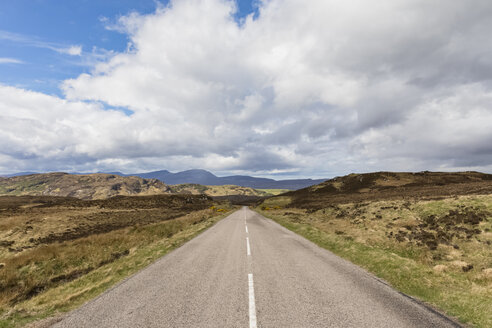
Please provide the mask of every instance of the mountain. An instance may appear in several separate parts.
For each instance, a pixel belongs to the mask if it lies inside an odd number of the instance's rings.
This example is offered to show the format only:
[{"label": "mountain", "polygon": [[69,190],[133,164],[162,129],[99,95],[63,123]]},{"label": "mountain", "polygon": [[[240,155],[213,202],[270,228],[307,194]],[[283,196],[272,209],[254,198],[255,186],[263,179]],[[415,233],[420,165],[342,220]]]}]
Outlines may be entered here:
[{"label": "mountain", "polygon": [[37,174],[37,172],[16,172],[18,173],[10,174],[3,175],[0,177],[5,177],[9,178],[10,177],[21,176],[28,175]]},{"label": "mountain", "polygon": [[247,176],[241,176],[230,176],[219,178],[221,184],[233,184],[241,186],[250,187],[260,189],[284,189],[295,190],[318,184],[325,181],[327,179],[299,179],[277,180],[265,178],[259,178]]},{"label": "mountain", "polygon": [[316,179],[318,180],[307,179],[276,180],[272,179],[238,175],[234,176],[218,177],[210,172],[205,170],[198,169],[194,169],[175,173],[172,173],[166,170],[134,174],[137,176],[144,178],[151,178],[158,179],[169,185],[182,184],[197,184],[213,186],[224,185],[233,185],[258,189],[284,189],[295,190],[321,183],[327,179]]},{"label": "mountain", "polygon": [[65,196],[74,197],[82,199],[103,199],[119,195],[153,195],[167,193],[171,192],[169,187],[162,182],[156,179],[145,179],[134,176],[123,177],[115,174],[94,174],[78,175],[63,173],[49,173],[45,174],[38,174],[18,176],[7,178],[0,178],[0,195],[28,195],[37,196],[41,195],[50,196]]}]

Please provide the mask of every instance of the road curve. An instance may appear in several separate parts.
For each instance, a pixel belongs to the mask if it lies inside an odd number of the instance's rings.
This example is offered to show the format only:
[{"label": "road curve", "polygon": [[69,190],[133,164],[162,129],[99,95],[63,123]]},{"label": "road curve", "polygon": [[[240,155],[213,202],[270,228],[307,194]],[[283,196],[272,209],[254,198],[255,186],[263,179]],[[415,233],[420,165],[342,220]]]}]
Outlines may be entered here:
[{"label": "road curve", "polygon": [[218,223],[202,234],[84,306],[66,315],[55,327],[286,327],[459,327],[458,324],[408,297],[394,290],[362,269],[334,255],[247,208],[243,208]]}]

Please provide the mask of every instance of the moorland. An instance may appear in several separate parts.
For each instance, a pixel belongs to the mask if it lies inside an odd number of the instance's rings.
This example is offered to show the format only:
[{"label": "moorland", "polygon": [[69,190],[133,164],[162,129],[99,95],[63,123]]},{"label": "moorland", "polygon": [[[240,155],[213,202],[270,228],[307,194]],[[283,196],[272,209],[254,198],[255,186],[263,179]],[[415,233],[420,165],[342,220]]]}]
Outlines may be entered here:
[{"label": "moorland", "polygon": [[475,172],[446,173],[432,172],[405,173],[378,172],[366,174],[353,174],[332,179],[318,185],[287,193],[264,200],[256,207],[257,211],[323,247],[367,269],[400,291],[424,301],[467,323],[480,327],[492,327],[492,175]]},{"label": "moorland", "polygon": [[219,203],[205,195],[153,195],[149,196],[118,196],[107,199],[86,200],[69,197],[43,196],[0,196],[0,327],[19,326],[31,321],[58,314],[71,309],[96,296],[125,277],[131,275],[212,225],[232,209],[227,203]]}]

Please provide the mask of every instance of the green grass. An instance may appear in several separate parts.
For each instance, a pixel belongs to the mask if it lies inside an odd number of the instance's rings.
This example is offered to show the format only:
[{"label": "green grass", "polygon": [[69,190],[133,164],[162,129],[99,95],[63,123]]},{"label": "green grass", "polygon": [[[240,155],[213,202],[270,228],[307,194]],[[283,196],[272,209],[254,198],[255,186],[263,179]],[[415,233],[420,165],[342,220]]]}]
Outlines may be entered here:
[{"label": "green grass", "polygon": [[275,209],[279,209],[283,208],[291,203],[291,198],[286,196],[276,196],[278,197],[273,197],[265,200],[262,204],[263,209],[268,209],[270,208]]},{"label": "green grass", "polygon": [[[261,214],[272,219],[287,228],[326,249],[366,269],[386,281],[399,291],[418,298],[441,309],[449,315],[457,318],[461,321],[479,327],[492,327],[492,278],[482,270],[492,267],[492,246],[482,242],[488,237],[492,222],[490,217],[478,226],[485,231],[474,239],[461,241],[459,245],[460,259],[475,265],[474,269],[468,272],[450,267],[451,260],[433,260],[440,252],[447,256],[453,247],[444,248],[440,247],[433,251],[413,244],[396,242],[385,235],[386,223],[411,220],[422,215],[442,215],[462,204],[481,209],[491,209],[492,197],[475,196],[436,201],[418,202],[404,209],[400,207],[386,210],[381,210],[385,202],[367,204],[366,219],[342,217],[335,215],[342,212],[349,216],[355,211],[361,211],[361,206],[357,207],[350,204],[340,206],[337,210],[329,209],[309,213],[305,210],[290,208],[286,211],[280,208],[283,202],[277,202],[255,209]],[[447,270],[443,271],[436,270],[436,264],[446,264]],[[395,221],[391,218],[401,214],[401,219]],[[376,218],[371,216],[373,212],[383,218]]]},{"label": "green grass", "polygon": [[265,192],[271,195],[279,195],[284,193],[290,191],[289,189],[255,189],[257,190]]},{"label": "green grass", "polygon": [[[191,213],[179,218],[149,225],[129,227],[121,230],[89,237],[80,241],[78,246],[65,243],[57,244],[50,252],[44,249],[38,260],[26,262],[12,274],[19,279],[34,279],[38,281],[46,281],[54,271],[64,272],[64,266],[80,268],[87,267],[91,259],[91,244],[95,247],[94,251],[106,247],[113,252],[118,249],[130,249],[128,254],[106,264],[102,265],[72,281],[52,286],[36,296],[9,306],[8,303],[0,307],[0,327],[18,327],[37,320],[54,316],[73,309],[95,297],[122,280],[140,270],[210,227],[230,213],[223,211],[206,210]],[[71,254],[77,253],[80,258],[85,259],[78,262]],[[95,253],[95,263],[102,263]],[[23,272],[27,273],[29,277],[23,277]]]},{"label": "green grass", "polygon": [[459,206],[465,206],[488,211],[492,211],[492,202],[491,197],[487,196],[476,196],[472,197],[460,197],[456,199],[446,199],[434,201],[423,201],[415,204],[415,209],[418,214],[422,216],[435,215],[441,215],[454,209]]}]

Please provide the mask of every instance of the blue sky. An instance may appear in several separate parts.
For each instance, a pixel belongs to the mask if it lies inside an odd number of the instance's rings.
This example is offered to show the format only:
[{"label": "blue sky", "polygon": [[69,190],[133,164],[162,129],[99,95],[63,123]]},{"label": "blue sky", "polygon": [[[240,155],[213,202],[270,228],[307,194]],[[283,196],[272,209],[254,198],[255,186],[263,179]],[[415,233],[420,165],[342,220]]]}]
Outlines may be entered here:
[{"label": "blue sky", "polygon": [[[68,78],[73,78],[84,72],[90,72],[91,66],[90,56],[80,56],[67,54],[54,49],[67,49],[73,46],[81,46],[83,54],[103,55],[106,51],[121,52],[125,50],[128,40],[128,36],[106,28],[110,24],[119,18],[132,12],[137,12],[142,15],[153,13],[158,5],[167,5],[169,1],[145,0],[19,0],[12,1],[2,0],[0,7],[0,58],[5,58],[5,63],[0,63],[0,83],[50,94],[62,96],[59,86],[60,82]],[[237,3],[238,11],[235,18],[238,20],[255,11],[253,0],[239,0]]]}]

